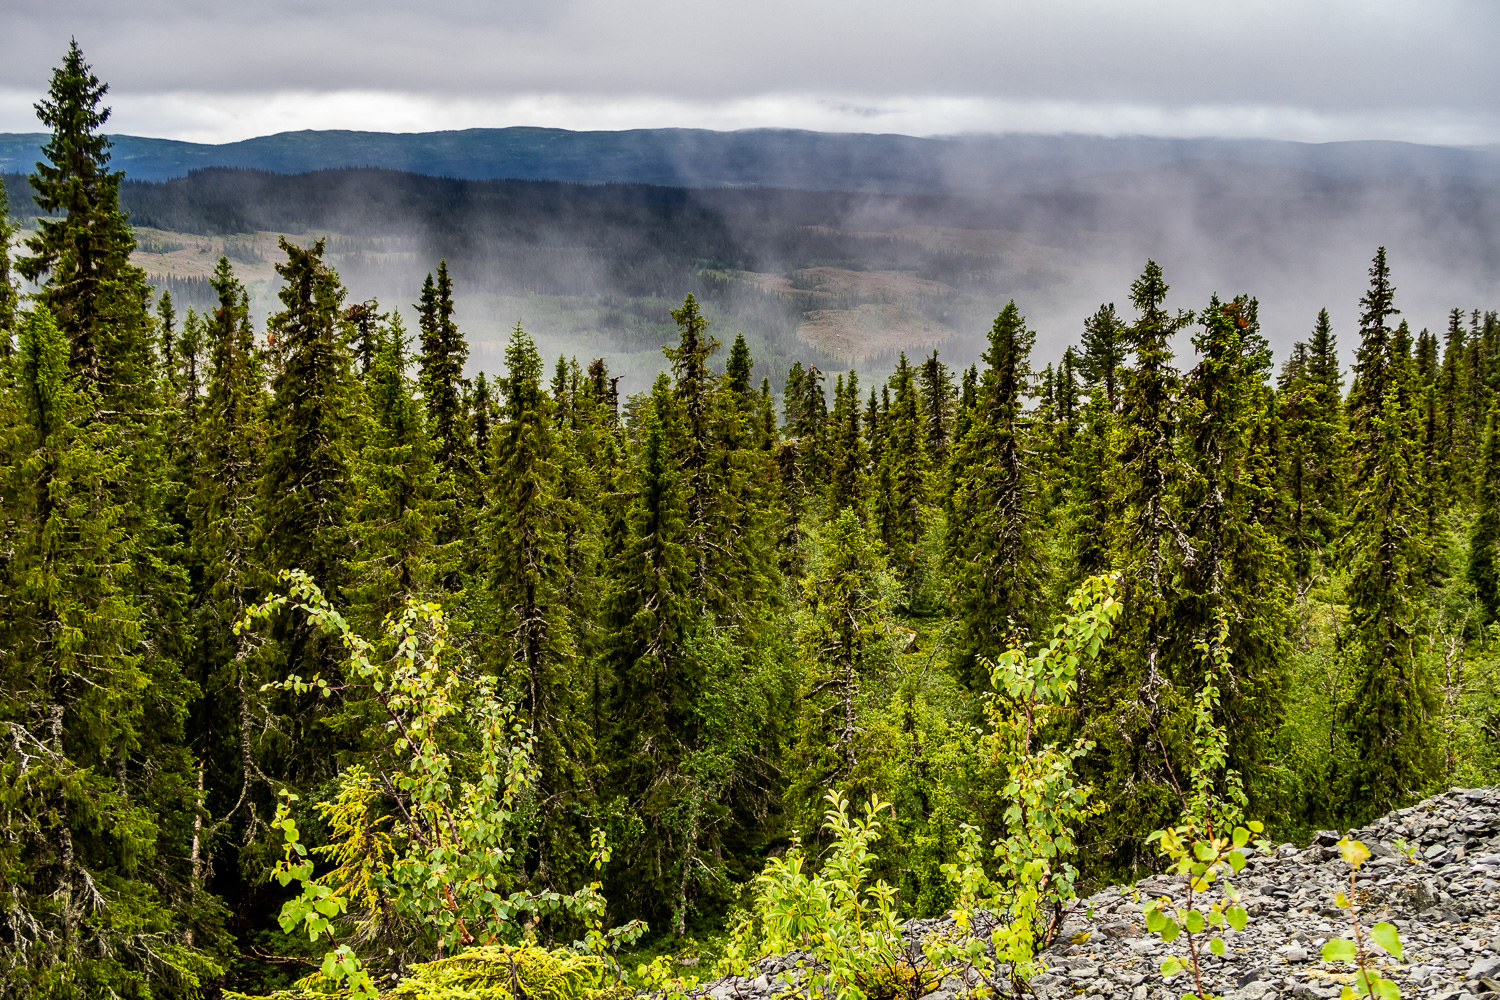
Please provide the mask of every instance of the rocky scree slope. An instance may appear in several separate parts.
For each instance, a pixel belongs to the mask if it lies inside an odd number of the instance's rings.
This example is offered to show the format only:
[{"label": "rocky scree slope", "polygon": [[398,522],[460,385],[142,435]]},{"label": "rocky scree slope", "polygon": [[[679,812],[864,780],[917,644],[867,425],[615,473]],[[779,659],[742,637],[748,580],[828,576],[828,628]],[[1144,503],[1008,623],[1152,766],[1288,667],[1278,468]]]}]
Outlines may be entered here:
[{"label": "rocky scree slope", "polygon": [[[1382,974],[1397,983],[1405,1000],[1473,1000],[1490,994],[1500,999],[1500,788],[1453,789],[1387,816],[1349,835],[1365,843],[1373,855],[1356,877],[1356,898],[1365,930],[1382,919],[1398,926],[1404,947],[1402,964],[1366,941]],[[1204,987],[1227,1000],[1336,998],[1353,977],[1353,964],[1321,962],[1324,941],[1352,935],[1348,913],[1335,906],[1335,895],[1349,888],[1349,869],[1334,846],[1340,834],[1324,830],[1304,849],[1287,843],[1250,857],[1244,871],[1233,880],[1252,919],[1243,933],[1227,932],[1228,952],[1223,960],[1204,954]],[[1141,904],[1152,897],[1183,895],[1183,877],[1159,875],[1130,886],[1108,888],[1076,903],[1047,959],[1049,971],[1031,980],[1041,1000],[1091,996],[1137,1000],[1176,1000],[1192,988],[1191,971],[1163,979],[1158,970],[1166,946],[1146,931]],[[787,990],[806,956],[795,954],[762,959],[752,976],[727,977],[702,985],[710,1000],[759,1000]],[[914,957],[923,939],[951,928],[950,918],[908,921],[903,932]],[[964,1000],[964,981],[951,976],[923,1000]]]}]

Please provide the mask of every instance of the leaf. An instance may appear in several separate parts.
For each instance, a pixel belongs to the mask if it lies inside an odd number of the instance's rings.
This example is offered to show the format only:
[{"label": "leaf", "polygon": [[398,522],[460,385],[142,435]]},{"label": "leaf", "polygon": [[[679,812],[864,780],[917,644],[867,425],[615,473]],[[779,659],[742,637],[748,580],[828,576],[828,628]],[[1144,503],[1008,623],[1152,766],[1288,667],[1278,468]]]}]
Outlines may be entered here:
[{"label": "leaf", "polygon": [[1160,933],[1168,921],[1164,914],[1158,909],[1153,908],[1146,911],[1146,922],[1148,930],[1153,933]]},{"label": "leaf", "polygon": [[1354,943],[1348,939],[1338,938],[1329,940],[1322,949],[1322,960],[1329,962],[1354,960],[1356,956],[1356,951]]},{"label": "leaf", "polygon": [[1160,972],[1163,977],[1170,977],[1182,971],[1183,965],[1180,959],[1170,956],[1163,959],[1160,965]]},{"label": "leaf", "polygon": [[1223,938],[1215,937],[1211,939],[1209,946],[1211,952],[1216,956],[1223,957],[1226,950]]},{"label": "leaf", "polygon": [[1187,912],[1184,922],[1187,930],[1191,933],[1197,934],[1202,932],[1204,928],[1204,921],[1202,913],[1198,909],[1193,909]]},{"label": "leaf", "polygon": [[1225,911],[1226,918],[1233,929],[1238,932],[1244,930],[1248,923],[1248,915],[1247,911],[1240,907],[1231,907]]},{"label": "leaf", "polygon": [[1348,897],[1341,891],[1336,894],[1335,902],[1338,907],[1347,909],[1350,905]]},{"label": "leaf", "polygon": [[1398,985],[1389,980],[1381,978],[1375,982],[1376,990],[1384,1000],[1399,1000],[1400,996],[1400,991]]},{"label": "leaf", "polygon": [[1169,943],[1173,941],[1179,936],[1181,929],[1178,923],[1174,920],[1169,919],[1160,934],[1164,942]]},{"label": "leaf", "polygon": [[1371,939],[1398,961],[1402,961],[1402,947],[1397,927],[1385,921],[1374,925],[1369,931]]},{"label": "leaf", "polygon": [[1370,852],[1362,842],[1350,840],[1347,836],[1339,841],[1338,846],[1343,860],[1351,866],[1357,868],[1370,858]]}]

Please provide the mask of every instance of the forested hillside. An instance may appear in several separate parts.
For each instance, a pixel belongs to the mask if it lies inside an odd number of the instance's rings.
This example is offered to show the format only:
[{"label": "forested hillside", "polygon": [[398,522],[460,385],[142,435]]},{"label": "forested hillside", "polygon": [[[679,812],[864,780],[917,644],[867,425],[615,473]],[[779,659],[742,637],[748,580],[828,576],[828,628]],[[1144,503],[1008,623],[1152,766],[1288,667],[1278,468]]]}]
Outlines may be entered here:
[{"label": "forested hillside", "polygon": [[[1309,171],[1328,178],[1417,175],[1434,181],[1500,176],[1500,150],[1379,141],[1311,143],[1255,139],[1173,138],[1142,136],[983,134],[929,137],[756,128],[728,132],[680,128],[574,131],[554,128],[512,127],[412,133],[305,130],[214,144],[114,134],[115,164],[133,178],[163,182],[204,168],[227,167],[282,173],[369,167],[475,181],[502,178],[599,183],[629,183],[698,188],[755,187],[917,194],[963,194],[1144,170],[1184,162]],[[0,172],[27,172],[47,137],[39,133],[0,133]]]},{"label": "forested hillside", "polygon": [[[1299,147],[1307,156],[1244,160],[1256,145],[1081,139],[1055,156],[1041,139],[1012,171],[998,151],[983,184],[928,184],[909,191],[864,190],[847,170],[896,168],[899,161],[870,152],[815,173],[829,190],[747,187],[683,187],[432,176],[370,168],[320,169],[294,174],[218,167],[155,182],[128,160],[119,198],[138,234],[137,264],[182,307],[211,308],[213,262],[226,254],[247,287],[257,325],[275,310],[280,234],[303,246],[326,236],[325,257],[354,297],[410,307],[435,261],[446,260],[455,283],[455,308],[473,352],[469,373],[500,368],[510,326],[521,319],[545,355],[607,356],[626,393],[648,389],[661,367],[660,346],[676,337],[666,313],[690,291],[719,330],[744,331],[758,368],[778,396],[793,360],[887,379],[903,349],[912,358],[938,348],[949,363],[966,367],[986,349],[984,330],[1009,299],[1024,303],[1041,355],[1055,362],[1100,301],[1117,300],[1148,257],[1160,262],[1185,300],[1200,301],[1227,286],[1262,292],[1261,321],[1269,343],[1284,357],[1322,306],[1349,329],[1371,247],[1385,245],[1401,271],[1404,315],[1416,328],[1440,326],[1453,303],[1487,303],[1500,262],[1500,176],[1462,167],[1466,152],[1412,149],[1405,160],[1359,144]],[[25,226],[36,213],[24,173],[6,174],[13,210]],[[773,144],[781,161],[808,171],[826,162]],[[936,170],[944,143],[912,140],[930,158],[910,160]],[[540,151],[521,175],[549,177]],[[609,179],[608,156],[592,163]]]},{"label": "forested hillside", "polygon": [[[692,294],[669,314],[678,336],[649,392],[621,394],[604,358],[544,359],[518,324],[499,370],[469,378],[449,267],[434,259],[414,313],[349,296],[321,241],[282,244],[277,307],[261,327],[231,260],[218,259],[210,308],[182,311],[150,291],[109,163],[103,88],[74,45],[39,110],[51,137],[29,183],[43,217],[22,246],[0,236],[0,725],[0,993],[14,997],[185,996],[217,990],[265,991],[311,974],[386,985],[417,963],[491,943],[577,946],[593,962],[628,940],[663,951],[717,947],[756,877],[837,864],[870,828],[822,824],[828,791],[888,804],[871,873],[889,882],[892,913],[932,916],[973,895],[973,873],[1039,883],[1059,901],[1083,883],[1161,869],[1165,859],[1143,839],[1207,800],[1226,801],[1282,839],[1360,822],[1440,788],[1500,778],[1494,675],[1500,596],[1500,317],[1462,302],[1438,332],[1409,327],[1386,250],[1375,251],[1357,327],[1335,332],[1325,311],[1287,356],[1273,360],[1251,291],[1179,302],[1154,260],[1057,357],[1038,358],[1022,300],[995,315],[980,363],[955,371],[937,354],[906,358],[881,385],[797,361],[774,396],[743,339],[710,327]],[[1352,371],[1339,366],[1338,335],[1356,345]]]}]

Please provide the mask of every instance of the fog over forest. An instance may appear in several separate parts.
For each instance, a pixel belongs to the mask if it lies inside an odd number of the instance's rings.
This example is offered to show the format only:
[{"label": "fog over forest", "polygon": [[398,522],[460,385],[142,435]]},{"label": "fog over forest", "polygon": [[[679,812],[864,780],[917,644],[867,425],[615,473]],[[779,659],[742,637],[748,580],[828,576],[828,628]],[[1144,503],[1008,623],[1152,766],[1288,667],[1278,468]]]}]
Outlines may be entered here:
[{"label": "fog over forest", "polygon": [[[1118,301],[1147,256],[1163,264],[1176,306],[1194,309],[1212,294],[1257,296],[1266,335],[1279,356],[1307,333],[1319,308],[1329,308],[1336,330],[1351,328],[1370,248],[1384,244],[1399,269],[1405,318],[1417,329],[1441,327],[1450,308],[1477,309],[1493,295],[1500,258],[1500,153],[1398,143],[1330,143],[1020,136],[941,140],[769,130],[722,133],[686,129],[584,134],[537,128],[425,134],[293,133],[219,146],[118,137],[115,156],[128,173],[121,200],[139,228],[220,239],[171,252],[182,240],[146,237],[140,263],[157,277],[202,278],[220,249],[243,255],[258,316],[272,310],[274,239],[253,233],[329,234],[330,257],[355,296],[409,309],[426,274],[446,257],[456,281],[458,315],[476,349],[470,367],[495,369],[508,328],[522,320],[547,353],[611,356],[630,391],[643,390],[661,363],[656,348],[672,334],[665,310],[689,290],[703,298],[721,338],[744,330],[777,390],[791,360],[885,376],[902,350],[913,356],[935,349],[960,367],[976,360],[992,317],[1013,296],[1038,331],[1038,357],[1054,360],[1100,303]],[[0,135],[0,167],[18,171],[42,137]],[[6,178],[18,195],[26,189],[19,173]]]}]

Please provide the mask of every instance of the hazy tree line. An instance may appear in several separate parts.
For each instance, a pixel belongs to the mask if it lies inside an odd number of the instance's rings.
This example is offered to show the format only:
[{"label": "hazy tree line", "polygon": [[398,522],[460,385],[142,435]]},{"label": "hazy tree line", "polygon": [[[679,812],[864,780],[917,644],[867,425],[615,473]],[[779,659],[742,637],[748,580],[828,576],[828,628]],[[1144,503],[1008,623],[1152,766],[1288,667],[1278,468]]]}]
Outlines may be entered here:
[{"label": "hazy tree line", "polygon": [[[344,648],[300,619],[240,627],[286,569],[305,570],[357,633],[373,638],[410,597],[441,604],[460,645],[531,734],[537,779],[524,807],[533,832],[507,886],[571,892],[590,880],[590,830],[604,830],[615,852],[603,875],[614,921],[643,916],[660,935],[709,934],[768,856],[800,830],[814,846],[822,793],[879,794],[897,805],[881,864],[907,914],[941,912],[961,822],[996,835],[1006,777],[979,747],[990,656],[1047,631],[1069,590],[1087,575],[1115,571],[1126,614],[1057,734],[1094,741],[1079,767],[1107,805],[1078,835],[1092,877],[1126,876],[1148,864],[1139,836],[1171,823],[1191,750],[1192,698],[1209,670],[1209,639],[1223,621],[1234,666],[1217,709],[1254,810],[1282,837],[1409,801],[1444,782],[1494,780],[1497,718],[1488,684],[1500,603],[1500,320],[1457,310],[1439,334],[1408,329],[1383,249],[1372,262],[1348,388],[1326,312],[1277,370],[1247,295],[1178,310],[1154,262],[1129,289],[1126,309],[1103,305],[1058,362],[1035,369],[1032,331],[1014,302],[995,318],[981,364],[953,372],[933,353],[878,384],[795,364],[778,404],[740,337],[724,352],[691,295],[672,315],[681,334],[651,392],[621,400],[604,360],[545,362],[518,325],[501,375],[468,377],[449,271],[440,262],[410,312],[349,300],[321,245],[282,245],[280,309],[258,330],[230,261],[219,260],[211,310],[176,312],[168,294],[153,302],[108,164],[103,89],[74,46],[38,111],[53,135],[30,183],[45,218],[12,259],[10,229],[0,243],[0,715],[0,943],[7,996],[173,995],[221,981],[248,987],[293,976],[308,946],[275,925],[284,890],[266,877],[283,846],[269,823],[283,791],[318,800],[350,766],[373,775],[372,813],[396,809],[380,790],[391,718],[354,691],[300,692],[287,679],[337,678]],[[461,769],[478,736],[458,717],[442,735]],[[327,836],[327,815],[302,806],[297,821],[311,843]],[[421,926],[381,932],[418,949]],[[1191,331],[1193,357],[1173,358],[1177,332]]]}]

